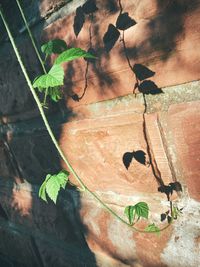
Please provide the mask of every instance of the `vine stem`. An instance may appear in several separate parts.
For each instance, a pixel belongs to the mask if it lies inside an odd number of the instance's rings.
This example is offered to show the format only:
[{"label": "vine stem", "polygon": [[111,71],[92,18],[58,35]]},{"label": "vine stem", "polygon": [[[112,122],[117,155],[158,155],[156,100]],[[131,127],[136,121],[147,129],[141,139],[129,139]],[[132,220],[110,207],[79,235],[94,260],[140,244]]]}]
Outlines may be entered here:
[{"label": "vine stem", "polygon": [[102,205],[106,210],[120,221],[125,224],[133,230],[137,231],[135,232],[146,233],[158,233],[163,231],[167,229],[171,224],[173,220],[173,218],[172,218],[171,222],[164,227],[158,230],[156,230],[149,232],[146,231],[135,227],[134,226],[137,221],[133,224],[131,224],[126,221],[121,217],[118,215],[108,206],[93,192],[87,189],[85,190],[87,191]]},{"label": "vine stem", "polygon": [[48,93],[48,86],[45,91],[45,94],[43,103],[45,106],[46,102]]},{"label": "vine stem", "polygon": [[31,32],[27,21],[21,6],[19,2],[19,0],[16,0],[16,2],[18,6],[20,12],[24,22],[30,38],[35,51],[39,60],[43,70],[45,74],[47,73],[46,69],[40,54],[38,50],[37,46],[34,40],[34,38]]},{"label": "vine stem", "polygon": [[32,85],[31,81],[29,77],[26,69],[24,65],[17,47],[7,22],[2,11],[1,4],[0,7],[0,14],[8,35],[14,51],[23,73],[29,88],[38,107],[39,111],[44,123],[50,137],[58,152],[60,156],[63,160],[72,174],[78,182],[82,187],[84,191],[88,192],[91,196],[99,202],[103,208],[104,208],[111,214],[120,221],[130,227],[134,230],[138,232],[145,233],[154,233],[162,231],[166,229],[170,226],[171,223],[164,227],[158,231],[157,230],[149,232],[145,231],[146,230],[139,229],[130,224],[122,218],[116,213],[108,206],[93,192],[86,186],[82,180],[77,174],[64,154],[57,141],[53,133],[45,114],[43,108],[37,95]]},{"label": "vine stem", "polygon": [[[27,30],[33,46],[39,61],[40,61],[41,66],[45,74],[47,74],[47,70],[46,70],[45,66],[38,49],[33,36],[29,26],[27,20],[25,16],[21,5],[20,4],[19,0],[16,0],[16,2],[18,6],[20,12],[23,20],[25,24]],[[46,100],[48,92],[48,88],[46,88],[45,93],[43,104],[45,105],[46,104]],[[46,61],[46,58],[45,59]]]},{"label": "vine stem", "polygon": [[68,167],[71,172],[79,182],[84,189],[85,189],[85,186],[81,179],[78,176],[74,170],[71,165],[65,157],[64,153],[63,152],[59,146],[57,141],[52,131],[50,126],[43,109],[39,99],[33,87],[25,67],[23,63],[20,55],[14,40],[4,16],[2,12],[2,10],[0,7],[0,14],[4,24],[10,40],[17,58],[23,73],[28,85],[31,92],[35,100],[39,110],[44,123],[48,132],[50,136],[52,141],[61,157]]}]

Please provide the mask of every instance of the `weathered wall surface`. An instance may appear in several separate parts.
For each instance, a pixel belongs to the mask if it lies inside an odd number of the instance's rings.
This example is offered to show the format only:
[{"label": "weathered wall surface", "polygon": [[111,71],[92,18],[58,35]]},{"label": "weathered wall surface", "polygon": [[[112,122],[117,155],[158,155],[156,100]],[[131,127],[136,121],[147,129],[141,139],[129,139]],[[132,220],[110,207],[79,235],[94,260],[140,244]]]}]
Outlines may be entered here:
[{"label": "weathered wall surface", "polygon": [[[159,215],[170,207],[166,195],[158,191],[159,186],[177,181],[181,183],[184,192],[173,195],[173,199],[183,211],[183,215],[170,227],[159,236],[137,233],[119,222],[103,209],[93,198],[69,188],[61,193],[56,206],[52,203],[46,204],[38,198],[38,189],[47,173],[55,173],[65,166],[58,156],[55,149],[48,136],[29,91],[2,25],[0,23],[0,94],[0,134],[0,256],[2,264],[19,267],[33,266],[72,267],[86,266],[179,267],[193,267],[200,266],[200,125],[200,63],[200,38],[199,29],[200,1],[161,1],[157,0],[145,1],[121,1],[121,11],[119,1],[89,1],[88,5],[80,7],[87,1],[23,1],[24,8],[38,44],[53,38],[63,38],[69,46],[76,46],[93,52],[98,58],[92,62],[78,60],[65,65],[66,84],[63,88],[64,98],[59,104],[50,104],[47,115],[62,148],[81,177],[90,189],[96,192],[106,203],[123,216],[124,207],[142,201],[148,202],[151,209],[151,220],[162,226]],[[5,1],[3,7],[8,18],[31,79],[40,74],[41,70],[21,21],[17,16],[17,8],[12,1]],[[117,30],[115,26],[120,14],[126,12],[137,23],[124,31]],[[124,167],[123,158],[126,152],[145,152],[146,162],[133,160],[128,168]],[[153,167],[148,165],[149,157],[153,158]],[[146,221],[142,221],[139,227],[143,227]],[[134,93],[135,82],[139,84]],[[123,19],[123,27],[128,26]]]}]

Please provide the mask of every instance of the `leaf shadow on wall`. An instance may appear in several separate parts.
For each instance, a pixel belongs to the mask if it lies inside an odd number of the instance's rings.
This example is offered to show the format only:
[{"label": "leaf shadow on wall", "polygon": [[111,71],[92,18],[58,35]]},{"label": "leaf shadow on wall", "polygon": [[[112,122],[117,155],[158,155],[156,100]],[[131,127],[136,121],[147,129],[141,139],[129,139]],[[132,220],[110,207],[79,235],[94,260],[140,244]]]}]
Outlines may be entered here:
[{"label": "leaf shadow on wall", "polygon": [[[0,139],[5,144],[1,150],[9,157],[3,157],[3,153],[0,154],[3,164],[0,165],[1,175],[0,183],[2,189],[0,193],[1,202],[0,209],[0,215],[1,233],[3,237],[3,246],[0,244],[0,253],[7,259],[12,261],[14,266],[18,267],[53,266],[89,266],[96,266],[96,259],[87,244],[84,234],[87,234],[87,229],[84,227],[80,217],[79,210],[81,204],[80,195],[76,190],[69,188],[59,196],[57,205],[54,205],[50,200],[48,205],[38,197],[38,193],[39,187],[48,173],[54,174],[62,169],[61,161],[38,113],[32,115],[25,119],[23,116],[26,112],[33,111],[36,106],[30,93],[27,105],[27,110],[19,110],[16,117],[9,114],[3,114],[4,118],[7,116],[7,120],[1,127],[1,135]],[[29,72],[30,78],[34,78],[36,73],[41,74],[41,67],[38,63],[33,66],[33,51],[26,32],[20,35],[17,28],[14,32],[16,42],[19,49],[22,53],[22,57]],[[72,115],[71,109],[67,108],[63,109],[58,104],[53,110],[50,105],[49,109],[46,113],[50,124],[57,140],[59,140],[62,130],[60,126],[63,122],[67,122]],[[22,81],[23,87],[21,89],[20,99],[23,104],[23,89],[28,90],[27,86],[11,47],[9,43],[5,40],[4,45],[16,68],[12,70],[12,78]],[[16,14],[15,19],[20,18],[17,6],[12,3],[12,9],[4,3],[6,9],[5,16],[12,20],[14,9]],[[40,32],[43,22],[41,24],[34,27],[33,34]],[[12,162],[11,168],[9,165],[9,173],[4,173],[1,168],[5,171],[8,166],[8,161]],[[7,36],[3,25],[0,30],[3,32],[2,36]],[[13,100],[16,109],[17,107],[11,96],[7,104],[8,106]],[[26,51],[23,51],[24,44],[27,44]],[[33,103],[29,111],[29,102]],[[25,5],[24,8],[25,16],[27,10]],[[39,17],[41,12],[37,10]],[[20,21],[20,27],[24,24]],[[0,90],[3,88],[0,83]]]},{"label": "leaf shadow on wall", "polygon": [[[135,25],[136,21],[132,18],[128,12],[122,11],[118,16],[119,8],[118,1],[111,1],[103,3],[94,0],[85,2],[89,6],[85,9],[83,5],[78,7],[75,14],[73,27],[75,35],[78,39],[81,32],[86,29],[89,16],[93,13],[93,25],[92,29],[94,38],[95,35],[96,42],[92,44],[89,48],[93,50],[97,56],[97,60],[94,62],[89,64],[88,73],[93,75],[88,76],[87,87],[85,90],[85,84],[77,79],[77,89],[75,85],[76,81],[75,79],[74,85],[68,81],[64,90],[65,94],[70,97],[75,101],[79,101],[83,99],[82,95],[84,91],[88,90],[95,79],[94,86],[99,95],[108,95],[112,90],[112,95],[116,93],[117,96],[117,85],[119,85],[119,78],[114,76],[111,72],[105,71],[104,65],[105,63],[105,57],[107,62],[106,67],[109,66],[109,59],[111,59],[111,52],[116,45],[120,40],[119,31],[125,30]],[[158,61],[164,61],[169,58],[173,51],[176,52],[176,40],[180,34],[184,34],[184,17],[186,13],[192,11],[195,5],[190,5],[193,7],[187,7],[186,1],[181,2],[177,0],[164,2],[156,0],[157,6],[156,16],[148,19],[145,30],[149,33],[144,37],[144,41],[133,46],[130,43],[126,48],[129,58],[135,62],[144,62],[144,58],[148,62],[152,53],[157,55]],[[100,12],[103,5],[107,8],[110,14],[117,15],[115,20],[109,23],[108,21],[106,32],[102,33],[100,24],[98,24],[99,16],[94,16]],[[158,92],[156,85],[146,80],[138,89],[147,94],[155,94]],[[118,53],[123,61],[124,48],[120,47]],[[74,69],[78,68],[76,63],[73,63],[69,67]],[[71,36],[72,43],[76,43]],[[83,80],[85,75],[80,74]],[[130,39],[135,37],[130,35]],[[177,9],[177,17],[175,15]],[[54,30],[56,33],[56,25]],[[84,43],[88,43],[86,39]]]},{"label": "leaf shadow on wall", "polygon": [[[76,14],[75,14],[73,27],[76,38],[77,38],[84,25],[86,18],[84,17],[88,17],[90,21],[90,25],[88,29],[89,41],[89,48],[87,52],[91,54],[96,57],[96,52],[92,47],[92,30],[93,18],[94,14],[98,9],[96,5],[96,1],[92,0],[88,0],[86,3],[76,9]],[[79,102],[84,96],[86,92],[88,85],[88,76],[89,64],[95,64],[95,59],[87,58],[89,59],[85,59],[86,63],[85,69],[84,80],[84,86],[82,90],[82,94],[73,93],[67,93],[73,100]],[[69,87],[69,82],[68,84],[66,80],[65,82]],[[72,87],[72,82],[71,85]]]},{"label": "leaf shadow on wall", "polygon": [[[73,74],[66,79],[65,84],[66,90],[64,89],[65,94],[70,97],[75,101],[79,101],[85,96],[88,86],[88,73],[90,69],[98,83],[98,87],[100,87],[103,94],[106,94],[108,89],[117,81],[114,81],[111,75],[106,72],[102,66],[102,56],[106,56],[109,61],[109,53],[112,48],[115,44],[119,37],[119,33],[114,26],[110,25],[108,27],[108,32],[102,37],[99,33],[99,26],[96,19],[95,15],[99,10],[96,3],[96,0],[88,0],[84,5],[77,7],[74,18],[73,28],[76,38],[78,38],[81,31],[87,22],[89,21],[89,25],[87,30],[88,34],[89,48],[86,50],[98,58],[96,60],[92,59],[87,59],[86,62],[84,78],[84,85],[79,88],[80,93],[74,93],[73,88],[73,83],[68,80],[72,79],[74,76],[74,69],[77,67],[75,63],[68,64],[67,73],[73,73]],[[112,0],[105,4],[110,13],[116,13],[119,9],[117,5],[116,1]],[[102,42],[101,37],[104,41],[106,46],[100,47],[96,45]],[[95,35],[95,44],[93,44],[92,40]]]},{"label": "leaf shadow on wall", "polygon": [[[143,125],[143,131],[144,139],[146,143],[147,153],[141,150],[129,152],[125,152],[122,157],[122,161],[127,171],[133,161],[134,164],[134,160],[147,167],[151,166],[152,172],[160,188],[166,188],[163,181],[161,175],[151,151],[147,132],[146,120],[145,115],[147,111],[146,95],[154,95],[164,93],[153,81],[148,79],[155,75],[155,72],[151,70],[145,66],[141,64],[132,64],[127,50],[125,38],[125,30],[133,26],[137,23],[134,19],[130,18],[128,14],[124,13],[122,7],[121,0],[119,0],[120,12],[119,16],[117,20],[119,22],[119,18],[123,16],[124,20],[123,20],[118,24],[123,31],[121,39],[123,46],[124,53],[128,64],[129,68],[133,75],[133,79],[135,79],[135,84],[133,88],[133,93],[135,93],[137,89],[139,93],[142,93],[144,102]],[[168,196],[165,189],[163,192]],[[148,155],[148,161],[146,160]]]},{"label": "leaf shadow on wall", "polygon": [[129,152],[124,153],[122,160],[125,167],[126,167],[127,171],[131,163],[134,159],[141,164],[146,165],[146,153],[144,151],[140,150],[137,151]]},{"label": "leaf shadow on wall", "polygon": [[146,19],[147,23],[145,29],[146,36],[143,35],[142,42],[138,44],[137,49],[135,46],[131,46],[127,47],[127,51],[129,54],[129,58],[133,60],[139,60],[141,56],[148,59],[151,54],[155,54],[157,59],[163,62],[167,61],[173,54],[177,52],[177,48],[179,37],[184,36],[185,32],[185,28],[184,23],[187,15],[191,16],[192,12],[196,10],[199,5],[199,1],[195,0],[190,3],[186,0],[180,1],[179,0],[169,1],[156,0],[156,4],[157,8],[156,11],[156,15]]},{"label": "leaf shadow on wall", "polygon": [[[97,39],[98,44],[103,38],[104,47],[93,46],[93,44],[90,45],[90,49],[97,53],[97,55],[100,59],[103,54],[107,57],[109,63],[110,53],[120,39],[119,31],[124,31],[130,27],[134,26],[134,20],[128,16],[127,12],[119,14],[123,19],[116,19],[116,26],[113,24],[109,24],[106,32],[101,36],[98,33],[100,26],[96,23],[94,26],[94,33]],[[162,93],[161,90],[157,87],[153,81],[149,80],[156,73],[146,67],[142,64],[132,64],[131,67],[133,75],[135,75],[137,80],[137,86],[132,86],[140,92],[144,94],[151,94]],[[101,94],[106,93],[104,89],[105,85],[112,85],[114,82],[110,74],[106,73],[101,66],[101,58],[98,63],[97,60],[89,65],[93,69],[94,73],[98,79],[101,86]],[[85,18],[86,14],[80,8],[76,13],[76,15],[81,17],[79,21],[77,17],[74,23],[74,32],[77,37],[80,33],[85,23]],[[135,160],[139,162],[143,165],[147,164],[146,159],[146,153],[140,149],[140,154],[136,151],[132,152],[126,152],[131,154],[126,164],[128,169],[128,164]],[[129,48],[125,48],[129,59],[136,50],[136,47],[132,47],[130,52]],[[80,100],[81,95],[76,96],[74,93],[70,96],[76,101]],[[70,65],[72,76],[75,70],[73,63]],[[86,91],[85,87],[82,88],[84,93]],[[124,48],[122,48],[122,53],[120,54],[124,54]],[[126,23],[122,22],[125,19]],[[95,22],[95,17],[93,19]],[[73,83],[70,84],[73,85]]]},{"label": "leaf shadow on wall", "polygon": [[[92,44],[92,32],[91,34],[92,23],[95,22],[93,32],[94,30],[95,38],[97,39],[100,37],[98,33],[99,26],[96,22],[94,16],[93,16],[95,12],[98,12],[98,9],[96,5],[96,1],[93,0],[85,2],[87,3],[89,8],[90,14],[84,12],[84,5],[77,8],[75,17],[74,18],[74,32],[77,38],[86,21],[86,18],[88,15],[92,17],[89,32],[89,38],[90,46],[89,50],[95,55],[96,55],[98,59],[97,61],[93,61],[90,67],[95,75],[98,79],[102,92],[104,94],[104,86],[114,88],[114,84],[116,84],[118,80],[113,80],[111,75],[105,72],[101,67],[101,57],[106,55],[108,62],[110,57],[109,53],[114,47],[117,42],[120,41],[120,35],[124,35],[124,31],[137,24],[135,20],[129,16],[128,12],[125,12],[121,9],[119,14],[116,20],[116,25],[112,24],[109,24],[107,30],[102,37],[104,47],[99,47],[95,50]],[[141,82],[141,84],[137,86],[138,91],[147,94],[156,94],[162,92],[153,81],[146,80],[146,81]],[[81,95],[70,93],[71,96],[73,100],[78,101],[82,99],[85,94],[88,85],[87,72],[90,66],[86,65],[85,81],[85,85],[83,88],[83,94]],[[141,73],[145,73],[144,69],[135,69],[140,64],[136,64],[130,68],[133,72],[136,71],[136,76],[139,72]],[[125,50],[126,59],[127,57],[128,51],[126,47],[123,47],[122,57]],[[123,46],[125,46],[125,42],[123,37],[121,39]],[[70,82],[67,87],[70,91]],[[115,12],[116,12],[120,9],[114,8]],[[98,39],[96,43],[100,43]],[[72,66],[69,67],[72,68]]]}]

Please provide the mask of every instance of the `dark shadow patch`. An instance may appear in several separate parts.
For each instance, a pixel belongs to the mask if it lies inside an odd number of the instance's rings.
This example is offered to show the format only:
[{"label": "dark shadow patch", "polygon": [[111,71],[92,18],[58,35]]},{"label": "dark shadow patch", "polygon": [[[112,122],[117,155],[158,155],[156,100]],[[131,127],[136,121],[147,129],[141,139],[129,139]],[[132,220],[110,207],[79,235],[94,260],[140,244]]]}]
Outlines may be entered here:
[{"label": "dark shadow patch", "polygon": [[[0,254],[0,266],[3,267],[20,267],[17,262],[12,261],[6,257],[4,255]],[[24,267],[26,266],[21,266]]]},{"label": "dark shadow patch", "polygon": [[76,36],[77,37],[81,30],[85,22],[85,17],[82,7],[78,7],[76,10],[76,14],[74,19],[74,23],[73,26],[74,32]]},{"label": "dark shadow patch", "polygon": [[[74,101],[79,102],[84,96],[86,92],[88,85],[88,77],[89,63],[95,63],[97,57],[97,53],[96,52],[92,47],[92,30],[93,18],[94,20],[93,14],[90,14],[89,16],[90,22],[89,31],[88,29],[89,35],[89,37],[90,47],[87,52],[91,54],[96,57],[96,58],[84,58],[85,62],[86,60],[86,65],[84,79],[84,86],[82,95],[78,95],[77,93],[71,95],[71,97]],[[70,94],[69,95],[70,97]]]},{"label": "dark shadow patch", "polygon": [[177,182],[170,183],[167,185],[160,185],[162,186],[158,187],[158,191],[162,193],[165,193],[169,202],[170,199],[171,194],[172,195],[174,191],[177,192],[182,192],[182,187],[180,183],[176,181]]},{"label": "dark shadow patch", "polygon": [[129,16],[128,13],[129,12],[124,12],[126,13],[120,13],[117,19],[116,24],[116,28],[120,30],[125,30],[135,25],[136,23],[136,21]]},{"label": "dark shadow patch", "polygon": [[118,39],[119,39],[120,33],[113,24],[109,24],[108,28],[106,32],[103,37],[103,41],[106,52],[110,52],[110,51],[114,46]]},{"label": "dark shadow patch", "polygon": [[[95,57],[97,57],[97,53],[95,49],[91,47],[86,51]],[[96,58],[84,58],[85,61],[90,63],[94,63],[96,60]]]},{"label": "dark shadow patch", "polygon": [[127,170],[129,168],[132,161],[134,159],[138,162],[143,165],[146,165],[147,161],[146,163],[146,153],[144,151],[140,150],[137,151],[129,152],[124,153],[124,154],[122,158],[123,163]]},{"label": "dark shadow patch", "polygon": [[74,101],[79,102],[84,96],[86,92],[88,85],[88,76],[87,78],[88,74],[89,62],[87,62],[86,65],[85,73],[84,78],[85,82],[82,95],[78,96],[80,95],[76,94],[76,93],[71,96],[71,97]]},{"label": "dark shadow patch", "polygon": [[76,13],[74,18],[74,22],[73,26],[74,32],[77,38],[83,26],[85,22],[85,15],[89,15],[92,14],[98,10],[97,6],[96,5],[96,1],[94,0],[88,0],[84,5],[79,7],[76,9]]},{"label": "dark shadow patch", "polygon": [[127,169],[128,169],[133,159],[133,153],[131,152],[128,152],[124,153],[122,160],[124,165],[126,168]]},{"label": "dark shadow patch", "polygon": [[133,156],[135,159],[137,161],[141,164],[146,165],[146,153],[143,151],[142,150],[138,150],[138,151],[133,152]]},{"label": "dark shadow patch", "polygon": [[[88,85],[88,77],[89,63],[94,63],[96,59],[90,58],[85,58],[86,63],[87,61],[86,65],[84,79],[84,84],[85,82],[82,95],[74,94],[70,97],[74,100],[74,101],[79,102],[84,96],[86,92]],[[94,56],[96,56],[96,52],[93,48],[89,48],[87,52],[93,55]]]},{"label": "dark shadow patch", "polygon": [[105,1],[105,9],[108,10],[109,13],[114,14],[117,12],[118,12],[119,8],[119,7],[116,0],[108,0],[110,1]]},{"label": "dark shadow patch", "polygon": [[71,95],[71,97],[74,101],[79,102],[80,100],[79,96],[77,95],[79,94],[74,93],[76,94]]},{"label": "dark shadow patch", "polygon": [[68,95],[66,96],[71,96],[72,88],[73,88],[73,84],[72,79],[75,74],[75,70],[73,61],[69,62],[68,63],[68,64],[67,68],[65,72],[64,85],[63,90],[64,94]]},{"label": "dark shadow patch", "polygon": [[169,214],[169,211],[166,212],[161,214],[161,219],[160,217],[161,222],[162,222],[166,219],[168,214]]},{"label": "dark shadow patch", "polygon": [[[4,183],[8,201],[6,204],[6,210],[0,206],[1,227],[4,231],[4,224],[7,233],[2,237],[6,250],[1,245],[0,252],[4,251],[6,259],[11,257],[22,262],[12,265],[17,267],[32,266],[65,266],[66,264],[70,266],[96,266],[96,260],[94,255],[88,246],[84,236],[87,232],[82,223],[79,212],[81,208],[80,194],[74,190],[70,195],[75,195],[76,201],[63,202],[63,205],[54,205],[50,202],[47,206],[43,201],[38,199],[38,190],[45,177],[48,173],[53,174],[63,169],[58,154],[51,140],[48,135],[43,123],[40,118],[35,117],[35,119],[31,118],[29,120],[13,123],[13,127],[6,125],[3,128],[6,139],[22,174],[24,179],[30,183],[29,187],[31,199],[29,210],[29,214],[23,215],[17,207],[18,201],[22,201],[21,196],[16,200],[13,196],[13,189],[23,191],[26,185],[15,185],[14,177],[10,184]],[[47,111],[48,119],[57,140],[59,140],[62,131],[61,124],[66,123],[71,115],[71,109],[64,106],[52,114]],[[27,68],[32,67],[33,63],[32,58],[31,45],[29,45],[25,55],[23,55]],[[18,36],[16,39],[17,45],[21,51],[24,39],[28,39],[27,34],[19,35],[17,27],[16,33]],[[6,17],[16,9],[13,4],[6,5]],[[18,229],[21,223],[23,230],[18,238],[17,230],[12,236],[12,227]],[[43,25],[36,25],[33,33],[39,32]],[[36,73],[41,74],[41,66],[35,65]],[[37,235],[32,237],[31,233],[42,232],[42,237]],[[12,136],[8,137],[9,127],[12,127]],[[39,250],[38,243],[44,245],[45,249]],[[24,81],[23,75],[17,75],[18,79]],[[0,253],[0,266],[3,266],[3,261]],[[73,64],[70,70],[72,76],[74,73]],[[71,212],[65,212],[66,206],[69,207]],[[10,55],[14,61],[13,50]],[[14,18],[9,15],[9,22]],[[18,12],[14,19],[18,19]],[[1,177],[0,182],[3,182],[3,177]],[[67,195],[67,189],[63,194]],[[25,244],[32,244],[30,247]],[[4,212],[8,211],[8,216]],[[24,238],[28,242],[23,242]],[[41,255],[41,260],[37,259]],[[30,190],[30,184],[33,190]],[[11,207],[14,200],[14,206]],[[10,220],[12,226],[10,229]],[[26,60],[31,57],[30,61]],[[25,1],[30,5],[29,1]],[[25,8],[25,16],[27,10]],[[12,75],[16,75],[14,71]],[[12,250],[8,249],[12,246]],[[31,248],[31,253],[28,252]]]},{"label": "dark shadow patch", "polygon": [[145,66],[141,64],[134,64],[133,69],[133,71],[138,79],[139,80],[141,81],[151,77],[155,75],[155,72],[151,70]]},{"label": "dark shadow patch", "polygon": [[149,22],[148,26],[152,32],[151,36],[149,42],[150,40],[151,45],[154,50],[159,50],[165,53],[161,60],[166,60],[176,48],[176,42],[177,38],[180,34],[184,34],[184,23],[185,15],[190,12],[196,9],[196,8],[200,1],[195,0],[190,3],[186,0],[179,1],[181,0],[168,1],[168,4],[164,3],[166,1],[157,0],[158,9],[162,10],[164,5],[164,11],[158,16]]},{"label": "dark shadow patch", "polygon": [[0,205],[0,217],[6,220],[8,220],[8,217],[6,213],[1,204]]},{"label": "dark shadow patch", "polygon": [[[127,51],[129,54],[129,58],[134,60],[138,60],[141,55],[149,60],[150,55],[156,53],[158,54],[159,60],[164,61],[168,59],[173,53],[176,53],[177,42],[179,37],[180,36],[184,37],[185,29],[184,25],[186,16],[192,16],[191,14],[195,9],[199,8],[199,1],[197,0],[191,1],[190,3],[186,0],[181,1],[179,0],[167,1],[157,0],[157,16],[150,18],[146,26],[146,30],[149,37],[144,38],[144,42],[136,46],[127,47]],[[122,49],[119,53],[123,53]]]},{"label": "dark shadow patch", "polygon": [[96,5],[96,0],[88,0],[82,7],[83,12],[88,15],[89,14],[96,12],[98,9]]},{"label": "dark shadow patch", "polygon": [[139,92],[144,93],[142,94],[147,94],[147,95],[149,94],[154,95],[164,93],[162,90],[163,89],[158,88],[158,87],[153,81],[149,80],[147,80],[143,81],[143,82],[139,84],[138,88]]}]

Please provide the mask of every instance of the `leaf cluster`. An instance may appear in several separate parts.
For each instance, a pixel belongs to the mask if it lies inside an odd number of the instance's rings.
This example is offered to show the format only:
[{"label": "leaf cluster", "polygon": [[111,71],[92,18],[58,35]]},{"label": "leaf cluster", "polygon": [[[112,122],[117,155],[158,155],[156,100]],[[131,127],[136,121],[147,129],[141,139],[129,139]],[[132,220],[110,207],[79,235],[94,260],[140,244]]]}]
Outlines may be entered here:
[{"label": "leaf cluster", "polygon": [[[149,215],[149,208],[147,203],[145,202],[139,202],[133,206],[128,206],[126,207],[124,212],[128,219],[131,226],[132,226],[142,218],[147,219],[148,219]],[[159,234],[160,232],[160,228],[158,227],[153,223],[151,224],[149,224],[144,230],[145,232],[149,232]]]},{"label": "leaf cluster", "polygon": [[45,201],[46,203],[47,201],[47,195],[56,205],[58,194],[61,188],[64,189],[65,189],[66,186],[69,178],[69,172],[65,170],[63,170],[56,174],[53,175],[49,174],[47,175],[39,190],[39,197]]},{"label": "leaf cluster", "polygon": [[149,219],[148,218],[149,212],[149,208],[147,203],[143,202],[139,202],[133,206],[128,206],[126,207],[124,212],[128,219],[130,224],[133,225],[135,222],[136,219],[137,221],[141,218]]},{"label": "leaf cluster", "polygon": [[52,54],[59,54],[50,70],[47,73],[36,78],[33,83],[33,87],[38,89],[41,92],[47,92],[51,99],[56,102],[61,99],[61,93],[60,88],[64,83],[64,71],[62,65],[63,63],[71,61],[80,58],[95,58],[93,55],[85,51],[80,48],[71,48],[67,49],[67,47],[66,43],[62,40],[58,39],[54,39],[42,45],[41,48],[42,52],[45,53],[46,57]]}]

